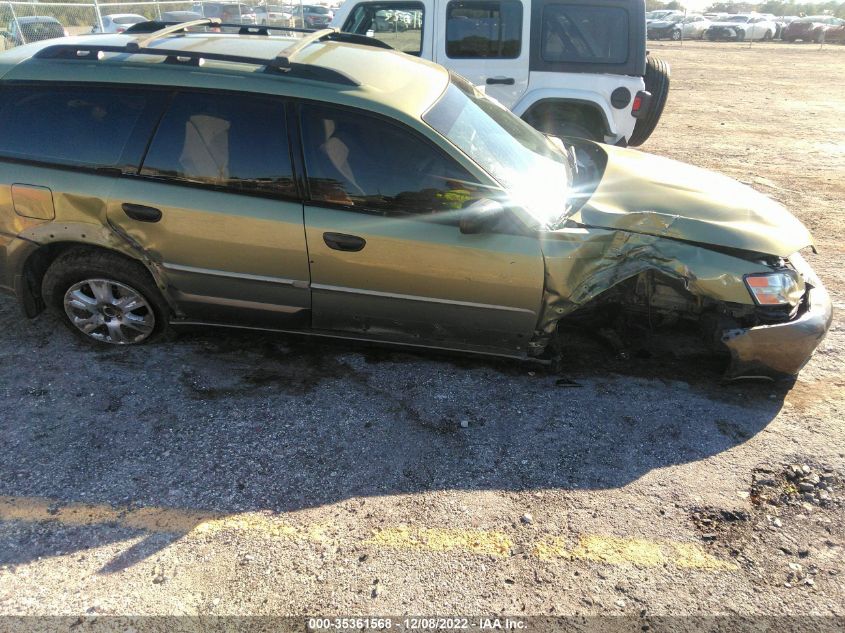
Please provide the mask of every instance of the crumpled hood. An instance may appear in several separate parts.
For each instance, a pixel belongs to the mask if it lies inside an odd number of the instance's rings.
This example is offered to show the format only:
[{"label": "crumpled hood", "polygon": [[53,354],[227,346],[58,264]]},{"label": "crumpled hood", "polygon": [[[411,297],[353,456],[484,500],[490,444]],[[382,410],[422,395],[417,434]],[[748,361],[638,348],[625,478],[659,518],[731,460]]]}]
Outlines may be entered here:
[{"label": "crumpled hood", "polygon": [[570,217],[573,221],[590,226],[622,230],[786,257],[813,243],[812,237],[804,225],[780,204],[731,178],[683,163],[634,150],[602,145],[608,157],[606,168],[598,186],[582,207]]}]

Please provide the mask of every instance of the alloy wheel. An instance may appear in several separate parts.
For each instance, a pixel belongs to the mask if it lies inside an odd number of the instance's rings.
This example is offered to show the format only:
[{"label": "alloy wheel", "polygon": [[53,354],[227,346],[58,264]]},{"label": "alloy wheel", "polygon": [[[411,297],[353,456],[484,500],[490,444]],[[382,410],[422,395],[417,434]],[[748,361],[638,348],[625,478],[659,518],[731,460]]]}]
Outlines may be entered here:
[{"label": "alloy wheel", "polygon": [[140,292],[122,283],[107,279],[87,279],[71,286],[64,295],[64,309],[70,321],[80,332],[100,342],[123,345],[140,343],[151,335],[155,327],[155,316],[151,306]]}]

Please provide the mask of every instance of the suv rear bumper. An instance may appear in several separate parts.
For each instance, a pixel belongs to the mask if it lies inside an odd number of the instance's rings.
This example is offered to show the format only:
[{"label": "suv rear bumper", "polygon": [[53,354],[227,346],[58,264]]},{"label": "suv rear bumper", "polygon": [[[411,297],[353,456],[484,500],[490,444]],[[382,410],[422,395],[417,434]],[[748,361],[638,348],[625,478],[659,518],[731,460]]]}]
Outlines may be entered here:
[{"label": "suv rear bumper", "polygon": [[814,279],[815,285],[808,290],[804,311],[788,322],[742,329],[725,330],[721,341],[730,349],[732,360],[725,377],[729,379],[760,376],[777,378],[796,375],[803,367],[826,335],[832,323],[832,304],[829,294],[821,283]]}]

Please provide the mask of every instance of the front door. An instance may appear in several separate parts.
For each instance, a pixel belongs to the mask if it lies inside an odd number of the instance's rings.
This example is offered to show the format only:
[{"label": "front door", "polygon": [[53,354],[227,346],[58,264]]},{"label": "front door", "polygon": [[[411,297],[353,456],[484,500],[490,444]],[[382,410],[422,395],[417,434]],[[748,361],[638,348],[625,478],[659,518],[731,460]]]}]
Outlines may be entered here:
[{"label": "front door", "polygon": [[114,228],[139,244],[162,268],[168,283],[168,292],[176,301],[184,319],[281,328],[308,326],[310,302],[309,278],[302,209],[293,180],[283,102],[257,96],[216,93],[183,92],[176,94],[155,133],[138,177],[122,179],[108,205],[108,219]]},{"label": "front door", "polygon": [[529,76],[530,30],[530,17],[527,13],[531,5],[520,0],[446,0],[438,3],[437,13],[438,31],[442,36],[437,37],[435,44],[435,61],[455,71],[469,80],[475,85],[485,87],[487,94],[512,109],[527,89]]},{"label": "front door", "polygon": [[317,330],[398,342],[522,355],[537,323],[544,281],[543,259],[536,236],[497,233],[462,235],[457,225],[463,205],[483,195],[483,189],[461,165],[407,126],[355,110],[303,104],[301,114],[303,146],[311,200],[305,207],[306,234],[311,265],[313,326]]}]

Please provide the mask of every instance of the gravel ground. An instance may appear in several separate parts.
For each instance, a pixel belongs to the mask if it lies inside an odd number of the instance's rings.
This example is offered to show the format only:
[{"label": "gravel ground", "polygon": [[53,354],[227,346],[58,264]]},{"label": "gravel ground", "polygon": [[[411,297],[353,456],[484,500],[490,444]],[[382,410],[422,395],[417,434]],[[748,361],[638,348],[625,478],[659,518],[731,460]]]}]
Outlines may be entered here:
[{"label": "gravel ground", "polygon": [[[13,301],[3,297],[0,311],[0,615],[311,614],[707,615],[712,614],[845,615],[845,383],[841,319],[795,385],[719,384],[719,367],[711,360],[675,352],[622,361],[577,348],[569,371],[560,376],[530,365],[214,330],[187,332],[170,342],[134,349],[91,349],[46,316],[23,322]],[[650,46],[673,65],[673,89],[662,124],[644,149],[722,171],[786,203],[814,232],[820,249],[810,262],[826,282],[840,311],[845,307],[845,253],[841,207],[845,196],[845,87],[840,79],[845,47],[687,43]]]}]

